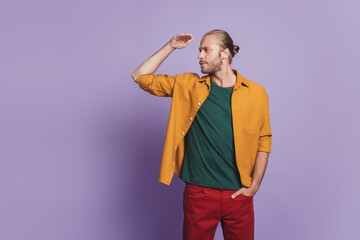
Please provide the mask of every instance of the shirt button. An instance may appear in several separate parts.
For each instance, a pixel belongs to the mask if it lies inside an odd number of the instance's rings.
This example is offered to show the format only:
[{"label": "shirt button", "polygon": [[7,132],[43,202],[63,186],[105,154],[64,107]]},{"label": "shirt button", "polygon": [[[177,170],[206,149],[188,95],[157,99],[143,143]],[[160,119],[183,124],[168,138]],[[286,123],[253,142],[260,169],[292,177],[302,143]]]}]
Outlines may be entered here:
[{"label": "shirt button", "polygon": [[177,149],[176,145],[174,148],[175,149]]},{"label": "shirt button", "polygon": [[190,117],[190,120],[192,120],[192,117]]},{"label": "shirt button", "polygon": [[198,106],[199,105],[202,103],[198,102]]},{"label": "shirt button", "polygon": [[182,132],[183,136],[185,133],[186,132]]},{"label": "shirt button", "polygon": [[175,165],[175,162],[173,162],[173,165]]}]

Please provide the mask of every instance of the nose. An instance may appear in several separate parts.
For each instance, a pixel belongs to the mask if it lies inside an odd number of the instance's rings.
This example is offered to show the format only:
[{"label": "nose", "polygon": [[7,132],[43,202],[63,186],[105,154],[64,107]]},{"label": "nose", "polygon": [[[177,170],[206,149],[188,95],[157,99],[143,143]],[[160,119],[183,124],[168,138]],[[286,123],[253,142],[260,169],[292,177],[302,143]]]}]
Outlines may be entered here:
[{"label": "nose", "polygon": [[203,51],[199,52],[198,58],[199,60],[203,59],[203,56],[202,52]]}]

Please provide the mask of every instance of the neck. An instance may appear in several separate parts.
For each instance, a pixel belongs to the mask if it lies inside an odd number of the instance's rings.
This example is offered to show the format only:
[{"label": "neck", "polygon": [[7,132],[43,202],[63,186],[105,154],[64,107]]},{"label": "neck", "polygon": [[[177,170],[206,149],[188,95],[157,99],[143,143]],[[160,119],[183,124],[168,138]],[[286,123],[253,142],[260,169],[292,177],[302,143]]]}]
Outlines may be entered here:
[{"label": "neck", "polygon": [[236,82],[236,74],[234,74],[232,70],[230,65],[227,65],[227,67],[224,67],[222,70],[212,74],[210,74],[212,81],[219,85],[220,86],[225,87],[229,87],[233,86]]}]

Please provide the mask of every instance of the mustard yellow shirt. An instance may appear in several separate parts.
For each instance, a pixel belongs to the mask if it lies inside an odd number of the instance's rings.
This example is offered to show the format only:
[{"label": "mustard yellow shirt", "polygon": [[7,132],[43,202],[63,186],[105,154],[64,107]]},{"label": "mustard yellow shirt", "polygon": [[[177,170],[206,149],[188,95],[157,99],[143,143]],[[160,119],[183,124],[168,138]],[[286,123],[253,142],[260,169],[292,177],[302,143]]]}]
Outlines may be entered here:
[{"label": "mustard yellow shirt", "polygon": [[[211,84],[209,74],[201,77],[195,73],[188,72],[181,75],[177,74],[173,76],[166,74],[148,74],[138,77],[135,81],[141,89],[153,95],[161,97],[172,97],[171,107],[170,112],[163,150],[158,181],[170,186],[174,172],[181,177],[181,172],[185,149],[184,137],[189,129],[197,112],[208,96]],[[244,77],[236,70],[232,69],[237,78],[231,97],[231,104],[236,162],[239,172],[242,185],[248,188],[251,184],[256,155],[258,151],[271,153],[271,146],[272,136],[270,123],[268,94],[263,86]]]}]

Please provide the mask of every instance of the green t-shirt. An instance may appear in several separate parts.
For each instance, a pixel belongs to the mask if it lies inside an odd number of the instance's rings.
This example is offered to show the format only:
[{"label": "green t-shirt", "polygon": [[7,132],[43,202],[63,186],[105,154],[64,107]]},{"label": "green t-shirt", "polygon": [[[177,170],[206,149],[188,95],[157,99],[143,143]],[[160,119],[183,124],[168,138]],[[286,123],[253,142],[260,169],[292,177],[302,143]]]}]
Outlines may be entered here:
[{"label": "green t-shirt", "polygon": [[185,151],[182,169],[181,178],[183,181],[198,185],[203,186],[221,189],[237,190],[242,187],[239,172],[236,164],[234,142],[232,123],[231,98],[233,87],[222,87],[216,84],[210,78],[211,86],[209,96],[198,111],[190,128],[185,137]]}]

